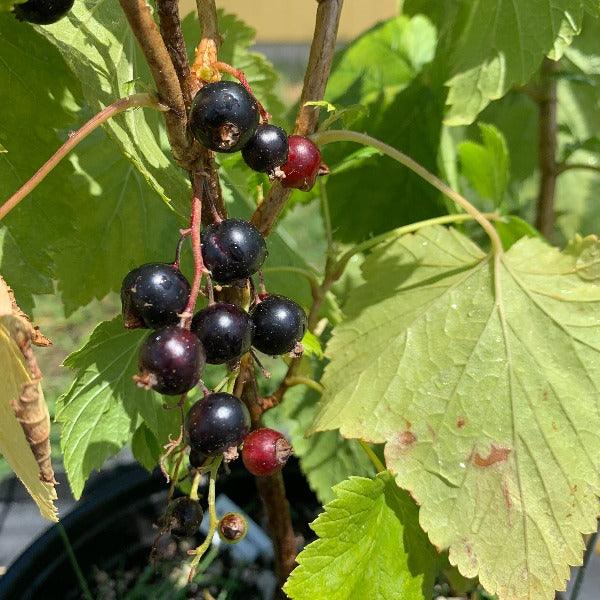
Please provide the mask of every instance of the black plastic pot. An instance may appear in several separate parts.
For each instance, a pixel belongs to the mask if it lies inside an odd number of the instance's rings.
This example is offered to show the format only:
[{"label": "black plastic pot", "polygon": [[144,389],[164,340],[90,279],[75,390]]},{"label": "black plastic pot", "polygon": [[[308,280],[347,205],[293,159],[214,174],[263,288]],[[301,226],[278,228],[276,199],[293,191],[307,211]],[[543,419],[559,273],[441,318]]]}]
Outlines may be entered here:
[{"label": "black plastic pot", "polygon": [[[77,562],[91,589],[96,587],[91,578],[94,567],[109,572],[119,569],[143,569],[148,563],[150,550],[156,537],[154,525],[164,510],[167,487],[161,473],[149,474],[136,464],[118,467],[98,478],[92,488],[87,489],[83,500],[56,525],[49,529],[25,550],[0,579],[0,600],[55,599],[65,600],[81,598],[81,587],[67,553],[62,533],[58,527],[63,527],[73,549]],[[313,519],[318,509],[318,503],[301,473],[296,461],[290,461],[284,471],[288,496],[292,509],[296,532],[308,539],[311,535],[307,523]],[[264,522],[260,502],[253,479],[240,465],[235,465],[231,473],[218,480],[218,492],[226,495],[262,526]]]}]

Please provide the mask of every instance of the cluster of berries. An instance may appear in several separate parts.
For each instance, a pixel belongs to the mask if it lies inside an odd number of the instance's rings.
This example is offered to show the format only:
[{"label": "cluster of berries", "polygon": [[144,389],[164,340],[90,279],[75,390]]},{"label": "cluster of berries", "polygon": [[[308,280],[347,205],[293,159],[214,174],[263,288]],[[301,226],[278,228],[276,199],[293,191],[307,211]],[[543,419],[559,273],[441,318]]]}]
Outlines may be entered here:
[{"label": "cluster of berries", "polygon": [[318,175],[326,173],[328,168],[322,163],[319,149],[311,140],[303,136],[295,135],[288,136],[284,130],[274,125],[260,122],[260,109],[256,100],[242,84],[231,81],[221,81],[204,85],[194,98],[190,113],[189,126],[194,137],[206,147],[216,152],[232,153],[241,150],[242,156],[247,165],[255,171],[266,173],[272,178],[279,179],[284,187],[301,189],[306,192],[312,188]]}]

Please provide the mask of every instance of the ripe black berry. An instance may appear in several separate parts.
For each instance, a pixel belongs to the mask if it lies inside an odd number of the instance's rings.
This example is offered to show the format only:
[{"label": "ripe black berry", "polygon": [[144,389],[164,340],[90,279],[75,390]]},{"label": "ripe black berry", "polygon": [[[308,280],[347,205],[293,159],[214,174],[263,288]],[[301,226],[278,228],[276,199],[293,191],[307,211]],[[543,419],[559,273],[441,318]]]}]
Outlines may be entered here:
[{"label": "ripe black berry", "polygon": [[198,383],[201,371],[205,362],[205,354],[198,338],[195,333],[177,326],[167,326],[150,333],[140,348],[139,361],[139,367],[140,373],[134,378],[139,386],[148,389],[153,389],[161,394],[172,395],[179,395],[188,391]]},{"label": "ripe black berry", "polygon": [[222,540],[230,544],[235,544],[241,541],[246,536],[248,528],[246,520],[241,514],[231,512],[225,514],[221,519],[218,525],[219,534]]},{"label": "ripe black berry", "polygon": [[268,355],[279,355],[292,351],[304,335],[307,325],[307,318],[303,309],[295,302],[285,297],[276,295],[269,295],[253,308],[251,318],[254,326],[252,344],[255,348]]},{"label": "ripe black berry", "polygon": [[190,293],[190,285],[179,269],[172,265],[161,263],[150,263],[141,266],[129,272],[122,282],[121,296],[124,325],[129,328],[141,327],[156,328],[176,323],[186,307]]},{"label": "ripe black berry", "polygon": [[213,393],[198,401],[191,408],[186,419],[186,431],[188,442],[193,450],[209,456],[220,454],[233,447],[237,447],[248,433],[250,425],[250,418],[247,408],[239,399],[229,393]]},{"label": "ripe black berry", "polygon": [[247,470],[255,476],[268,476],[280,470],[286,463],[293,450],[286,438],[280,432],[267,428],[262,428],[250,432],[243,441],[242,458],[243,462]]},{"label": "ripe black berry", "polygon": [[289,149],[287,161],[283,164],[281,168],[285,175],[281,182],[284,187],[289,188],[296,188],[305,191],[309,191],[313,186],[321,170],[322,165],[320,152],[317,146],[309,139],[303,136],[293,135],[288,138]]},{"label": "ripe black berry", "polygon": [[242,156],[247,165],[254,170],[260,172],[271,173],[286,162],[288,157],[288,137],[284,130],[276,126],[268,124],[259,125],[252,137],[242,150]]},{"label": "ripe black berry", "polygon": [[192,321],[192,329],[198,336],[205,350],[207,363],[214,364],[222,364],[236,359],[248,351],[251,345],[252,323],[247,312],[232,304],[222,302],[208,306],[196,314]]},{"label": "ripe black berry", "polygon": [[198,531],[203,517],[203,511],[198,501],[185,496],[183,496],[172,501],[168,506],[163,525],[166,530],[170,531],[172,535],[179,537],[191,537]]},{"label": "ripe black berry", "polygon": [[256,101],[240,83],[227,81],[205,84],[196,95],[191,106],[189,121],[190,129],[195,138],[211,150],[218,152],[234,152],[240,150],[253,135],[259,123],[259,110]]},{"label": "ripe black berry", "polygon": [[218,223],[208,226],[202,233],[202,253],[205,265],[211,272],[213,279],[219,283],[225,284],[242,279],[246,279],[255,273],[262,265],[267,255],[266,243],[259,231],[249,222],[237,219],[226,219]]},{"label": "ripe black berry", "polygon": [[40,25],[45,25],[55,23],[67,14],[74,4],[74,0],[29,0],[23,3],[15,5],[13,9],[17,19]]}]

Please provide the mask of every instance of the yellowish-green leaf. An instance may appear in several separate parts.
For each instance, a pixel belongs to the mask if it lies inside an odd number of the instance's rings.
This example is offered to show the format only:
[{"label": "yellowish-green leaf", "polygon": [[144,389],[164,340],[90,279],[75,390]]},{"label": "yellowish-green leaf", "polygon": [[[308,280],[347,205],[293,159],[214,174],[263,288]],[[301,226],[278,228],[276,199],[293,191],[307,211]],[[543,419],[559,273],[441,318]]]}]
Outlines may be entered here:
[{"label": "yellowish-green leaf", "polygon": [[299,566],[294,570],[284,588],[291,600],[311,600],[322,598],[329,600],[354,600],[360,598],[378,600],[428,600],[432,596],[435,571],[435,553],[418,524],[418,509],[406,493],[398,489],[389,473],[385,472],[372,479],[353,477],[334,487],[336,498],[325,506],[325,510],[311,526],[319,538],[303,550],[298,557]]},{"label": "yellowish-green leaf", "polygon": [[[52,521],[58,521],[57,512],[54,503],[57,497],[54,485],[41,481],[39,466],[29,445],[22,427],[15,415],[13,406],[24,392],[24,387],[35,383],[27,367],[26,361],[14,338],[15,331],[21,331],[18,322],[21,317],[13,315],[11,303],[5,286],[0,279],[0,447],[0,452],[5,458],[17,476],[25,486],[44,517]],[[43,401],[41,386],[38,382],[37,391]]]},{"label": "yellowish-green leaf", "polygon": [[496,263],[461,233],[434,226],[377,249],[364,263],[365,285],[354,291],[345,307],[347,320],[336,329],[325,353],[330,360],[322,382],[326,389],[315,429],[339,428],[344,436],[385,443],[386,462],[401,488],[407,489],[420,505],[420,522],[437,548],[449,548],[450,561],[467,577],[479,576],[482,585],[502,600],[551,599],[569,577],[569,565],[581,564],[583,550],[582,533],[595,531],[600,489],[600,296],[597,275],[583,250],[597,247],[597,240],[561,252],[538,238],[522,238]]}]

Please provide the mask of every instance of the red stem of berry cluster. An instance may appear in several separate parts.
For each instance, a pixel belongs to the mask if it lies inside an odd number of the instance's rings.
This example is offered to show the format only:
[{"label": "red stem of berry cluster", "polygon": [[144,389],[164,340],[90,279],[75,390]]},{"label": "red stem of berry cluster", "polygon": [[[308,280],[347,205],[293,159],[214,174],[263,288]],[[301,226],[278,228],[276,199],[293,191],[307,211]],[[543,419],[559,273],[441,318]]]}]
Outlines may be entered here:
[{"label": "red stem of berry cluster", "polygon": [[201,248],[201,238],[200,231],[201,223],[204,174],[198,173],[193,173],[193,192],[191,204],[190,227],[189,226],[194,264],[194,275],[189,299],[181,320],[181,325],[187,328],[190,327],[194,309],[200,292],[201,281],[203,276],[207,271],[204,265]]}]

